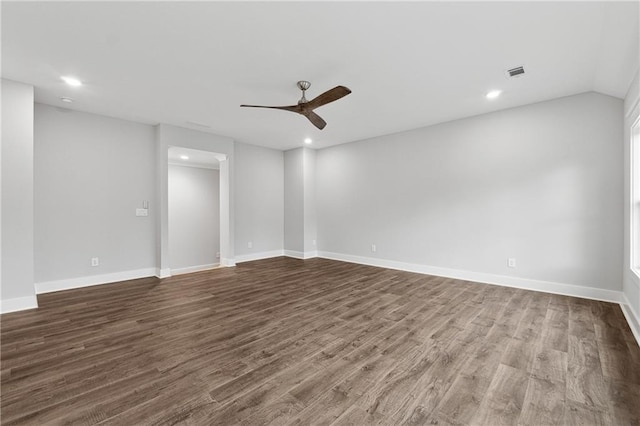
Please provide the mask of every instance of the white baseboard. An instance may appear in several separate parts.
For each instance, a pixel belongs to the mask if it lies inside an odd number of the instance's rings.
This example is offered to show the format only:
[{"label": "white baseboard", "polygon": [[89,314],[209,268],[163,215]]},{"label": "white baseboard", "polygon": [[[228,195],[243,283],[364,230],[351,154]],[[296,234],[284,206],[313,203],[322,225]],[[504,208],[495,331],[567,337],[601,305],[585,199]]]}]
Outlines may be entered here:
[{"label": "white baseboard", "polygon": [[235,258],[221,258],[221,266],[227,267],[231,267],[236,266],[236,263]]},{"label": "white baseboard", "polygon": [[251,261],[271,258],[283,256],[290,257],[298,259],[308,259],[318,257],[318,251],[302,252],[290,250],[275,250],[266,252],[254,253],[235,256],[236,263],[239,263]]},{"label": "white baseboard", "polygon": [[626,319],[639,346],[640,346],[640,315],[636,312],[635,312],[626,295],[623,292],[623,302],[620,303],[621,308]]},{"label": "white baseboard", "polygon": [[210,264],[194,266],[190,267],[171,269],[170,271],[170,275],[173,276],[177,275],[190,273],[204,271],[214,269],[219,267],[221,265],[218,263],[213,263],[215,264]]},{"label": "white baseboard", "polygon": [[299,259],[304,259],[304,252],[289,250],[285,250],[283,251],[285,256],[294,258]]},{"label": "white baseboard", "polygon": [[253,253],[242,255],[237,255],[235,258],[236,263],[239,263],[251,261],[272,258],[277,257],[284,256],[284,250],[276,250],[272,251],[262,252],[257,253]]},{"label": "white baseboard", "polygon": [[319,252],[319,257],[323,258],[381,267],[438,276],[463,280],[543,292],[618,303],[622,302],[622,292],[575,285],[529,279],[492,274],[445,268],[380,259],[351,255],[327,252]]},{"label": "white baseboard", "polygon": [[30,296],[0,300],[0,314],[25,310],[37,308],[38,306],[37,297],[34,295]]},{"label": "white baseboard", "polygon": [[163,278],[167,278],[171,276],[171,270],[168,268],[161,269],[159,268],[155,268],[155,276],[161,279]]},{"label": "white baseboard", "polygon": [[318,257],[318,252],[316,251],[303,252],[297,251],[288,250],[284,250],[284,254],[285,256],[294,258],[299,259],[308,259]]},{"label": "white baseboard", "polygon": [[36,294],[39,294],[52,292],[79,288],[128,280],[156,276],[156,268],[147,268],[135,270],[98,275],[51,281],[35,283]]},{"label": "white baseboard", "polygon": [[318,257],[318,251],[316,250],[314,251],[310,251],[304,252],[303,256],[305,256],[302,258],[307,259],[314,258]]},{"label": "white baseboard", "polygon": [[[307,259],[316,257],[367,265],[477,282],[543,292],[611,302],[619,304],[639,345],[640,345],[640,316],[633,308],[623,292],[582,286],[514,277],[416,264],[330,252],[302,252],[287,250],[277,250],[239,256],[235,259],[221,259],[222,266],[235,266],[236,261],[241,262],[285,256],[301,259]],[[172,270],[168,269],[150,268],[99,275],[36,283],[35,288],[37,294],[66,290],[153,276],[164,278],[176,274],[186,273],[212,269],[220,265],[210,264]],[[0,300],[0,313],[14,312],[38,307],[37,296],[29,296],[4,300]]]},{"label": "white baseboard", "polygon": [[499,275],[436,267],[427,265],[414,264],[359,256],[327,252],[319,252],[318,257],[335,260],[381,267],[463,280],[503,286],[563,295],[615,303],[619,304],[637,342],[640,346],[640,315],[634,311],[626,296],[623,292],[561,283],[528,279]]}]

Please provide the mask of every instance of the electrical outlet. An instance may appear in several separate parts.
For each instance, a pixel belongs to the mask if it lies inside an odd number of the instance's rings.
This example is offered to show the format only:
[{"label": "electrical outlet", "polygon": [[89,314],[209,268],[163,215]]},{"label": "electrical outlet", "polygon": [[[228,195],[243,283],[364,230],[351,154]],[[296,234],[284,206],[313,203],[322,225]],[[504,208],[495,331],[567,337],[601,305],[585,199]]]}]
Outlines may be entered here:
[{"label": "electrical outlet", "polygon": [[99,266],[99,259],[98,257],[95,257],[91,258],[91,266],[93,267],[95,267]]},{"label": "electrical outlet", "polygon": [[516,268],[516,259],[514,258],[508,258],[508,262],[507,263],[508,267],[512,268]]},{"label": "electrical outlet", "polygon": [[254,248],[253,247],[253,245],[252,241],[250,241],[247,243],[247,247],[250,249]]},{"label": "electrical outlet", "polygon": [[377,248],[375,244],[372,244],[371,247],[371,252],[375,253],[377,250]]},{"label": "electrical outlet", "polygon": [[220,256],[220,252],[217,252],[216,254],[216,258],[218,258],[219,260]]},{"label": "electrical outlet", "polygon": [[316,241],[314,238],[312,241],[312,245],[314,246],[318,245],[316,243]]}]

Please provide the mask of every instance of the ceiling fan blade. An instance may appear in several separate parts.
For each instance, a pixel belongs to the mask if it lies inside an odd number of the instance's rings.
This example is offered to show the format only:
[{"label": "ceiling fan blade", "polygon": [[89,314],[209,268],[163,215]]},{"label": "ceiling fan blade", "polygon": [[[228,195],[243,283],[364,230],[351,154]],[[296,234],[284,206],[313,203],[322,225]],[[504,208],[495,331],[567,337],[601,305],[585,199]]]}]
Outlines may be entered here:
[{"label": "ceiling fan blade", "polygon": [[317,128],[321,130],[325,127],[327,123],[319,116],[312,111],[308,111],[305,115]]},{"label": "ceiling fan blade", "polygon": [[307,109],[312,110],[321,106],[339,99],[351,93],[351,90],[344,86],[337,86],[325,92],[316,97],[307,103],[305,105]]},{"label": "ceiling fan blade", "polygon": [[270,106],[250,105],[239,105],[242,107],[261,108],[276,109],[295,112],[300,113],[302,113],[302,109],[301,109],[300,105],[285,106]]}]

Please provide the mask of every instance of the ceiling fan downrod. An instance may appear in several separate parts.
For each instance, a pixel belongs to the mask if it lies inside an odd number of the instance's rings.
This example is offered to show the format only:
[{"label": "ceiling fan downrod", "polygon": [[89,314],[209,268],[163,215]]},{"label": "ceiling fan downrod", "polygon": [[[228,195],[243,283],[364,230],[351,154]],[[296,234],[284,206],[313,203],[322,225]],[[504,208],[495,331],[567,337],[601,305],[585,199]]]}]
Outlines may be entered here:
[{"label": "ceiling fan downrod", "polygon": [[308,101],[305,96],[305,94],[306,90],[310,87],[311,83],[307,81],[302,80],[297,82],[297,86],[302,92],[302,96],[300,100],[298,102],[299,105],[305,103],[309,102]]}]

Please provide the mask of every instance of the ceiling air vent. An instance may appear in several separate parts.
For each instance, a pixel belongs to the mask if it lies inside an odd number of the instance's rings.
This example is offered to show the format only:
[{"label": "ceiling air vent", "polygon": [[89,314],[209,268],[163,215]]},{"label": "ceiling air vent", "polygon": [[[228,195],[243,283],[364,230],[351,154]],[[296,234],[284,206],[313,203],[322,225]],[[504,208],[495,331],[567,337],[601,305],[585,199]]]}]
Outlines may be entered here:
[{"label": "ceiling air vent", "polygon": [[524,74],[525,72],[523,66],[518,66],[520,67],[517,67],[507,70],[507,73],[509,77],[518,77]]}]

